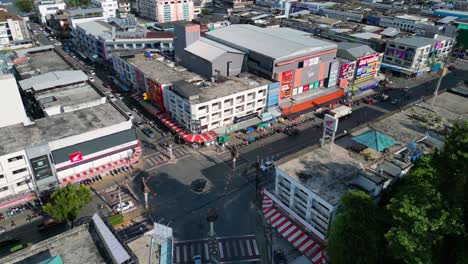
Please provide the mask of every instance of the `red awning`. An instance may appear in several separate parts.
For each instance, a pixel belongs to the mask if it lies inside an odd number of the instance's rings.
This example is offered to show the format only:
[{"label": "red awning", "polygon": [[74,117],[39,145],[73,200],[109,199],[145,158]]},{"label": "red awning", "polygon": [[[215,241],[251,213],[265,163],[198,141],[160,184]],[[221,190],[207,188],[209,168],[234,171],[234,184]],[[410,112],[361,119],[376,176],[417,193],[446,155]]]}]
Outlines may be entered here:
[{"label": "red awning", "polygon": [[212,131],[206,132],[208,133],[198,134],[189,134],[185,133],[185,130],[181,128],[174,122],[173,122],[167,114],[163,114],[165,115],[159,115],[158,117],[161,121],[162,122],[172,130],[177,133],[180,137],[184,139],[185,141],[193,143],[201,143],[213,140],[217,139],[217,134]]},{"label": "red awning", "polygon": [[264,194],[262,204],[262,208],[266,221],[272,225],[272,227],[276,228],[281,235],[287,240],[299,251],[311,260],[314,264],[323,264],[327,263],[327,257],[321,245],[314,240],[307,234],[298,226],[294,223],[284,214],[279,210],[274,207],[274,203],[272,199],[265,193]]}]

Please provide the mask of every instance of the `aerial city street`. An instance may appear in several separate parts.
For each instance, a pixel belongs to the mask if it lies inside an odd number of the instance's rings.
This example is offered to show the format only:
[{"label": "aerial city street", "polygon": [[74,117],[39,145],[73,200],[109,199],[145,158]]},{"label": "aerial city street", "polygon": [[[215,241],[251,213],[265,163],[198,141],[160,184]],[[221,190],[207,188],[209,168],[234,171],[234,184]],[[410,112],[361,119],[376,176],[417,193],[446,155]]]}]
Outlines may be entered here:
[{"label": "aerial city street", "polygon": [[3,114],[0,123],[0,263],[140,263],[175,264],[228,263],[321,264],[330,263],[464,263],[468,258],[468,202],[466,195],[468,184],[468,2],[464,1],[343,1],[239,1],[79,0],[18,0],[4,1],[0,7],[0,105]]}]

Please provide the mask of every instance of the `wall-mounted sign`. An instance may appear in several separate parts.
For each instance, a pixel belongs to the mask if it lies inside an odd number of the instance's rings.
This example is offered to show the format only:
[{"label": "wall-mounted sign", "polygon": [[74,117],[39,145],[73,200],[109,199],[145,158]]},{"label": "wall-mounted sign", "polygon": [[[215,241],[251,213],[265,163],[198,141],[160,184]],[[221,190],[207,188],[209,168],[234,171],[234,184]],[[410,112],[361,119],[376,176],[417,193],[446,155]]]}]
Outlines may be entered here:
[{"label": "wall-mounted sign", "polygon": [[293,85],[293,78],[294,72],[293,70],[289,70],[281,73],[280,92],[280,99],[289,98],[291,97]]},{"label": "wall-mounted sign", "polygon": [[338,118],[336,118],[330,115],[326,114],[325,113],[324,120],[324,127],[332,132],[336,132],[338,127]]},{"label": "wall-mounted sign", "polygon": [[71,163],[73,163],[81,161],[83,159],[82,152],[74,152],[76,153],[69,154],[69,159]]},{"label": "wall-mounted sign", "polygon": [[30,159],[31,168],[36,180],[38,181],[40,180],[54,175],[51,168],[49,160],[47,155],[43,155]]},{"label": "wall-mounted sign", "polygon": [[256,113],[252,113],[241,117],[234,117],[234,118],[233,122],[236,123],[242,122],[252,118],[257,117],[258,114],[255,112]]},{"label": "wall-mounted sign", "polygon": [[362,82],[374,77],[378,72],[380,68],[381,58],[382,60],[382,55],[378,53],[368,56],[364,57],[358,60],[357,61],[356,73],[355,82],[356,83]]}]

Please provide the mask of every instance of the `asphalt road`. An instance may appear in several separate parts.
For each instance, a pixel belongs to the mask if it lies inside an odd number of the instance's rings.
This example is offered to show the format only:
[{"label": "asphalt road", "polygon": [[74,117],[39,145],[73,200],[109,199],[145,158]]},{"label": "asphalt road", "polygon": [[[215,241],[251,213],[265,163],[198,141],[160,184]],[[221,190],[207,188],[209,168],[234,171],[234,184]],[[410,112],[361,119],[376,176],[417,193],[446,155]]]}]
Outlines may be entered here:
[{"label": "asphalt road", "polygon": [[[349,131],[353,128],[365,122],[372,121],[390,111],[394,111],[419,100],[434,93],[437,79],[435,79],[415,86],[411,88],[406,92],[402,87],[395,87],[384,92],[389,95],[390,99],[386,101],[379,101],[371,105],[367,105],[363,103],[354,107],[351,117],[340,120],[337,133],[340,134],[345,130]],[[322,128],[311,127],[302,131],[300,135],[296,137],[287,137],[271,142],[265,140],[258,144],[258,147],[252,150],[252,148],[240,149],[240,153],[242,157],[252,161],[259,159],[264,159],[279,158],[297,151],[312,145],[318,144],[322,134]],[[460,69],[456,69],[452,72],[450,72],[443,78],[439,93],[449,88],[456,86],[457,83],[468,80],[468,72]],[[392,99],[400,99],[399,103],[395,105],[391,104]]]}]

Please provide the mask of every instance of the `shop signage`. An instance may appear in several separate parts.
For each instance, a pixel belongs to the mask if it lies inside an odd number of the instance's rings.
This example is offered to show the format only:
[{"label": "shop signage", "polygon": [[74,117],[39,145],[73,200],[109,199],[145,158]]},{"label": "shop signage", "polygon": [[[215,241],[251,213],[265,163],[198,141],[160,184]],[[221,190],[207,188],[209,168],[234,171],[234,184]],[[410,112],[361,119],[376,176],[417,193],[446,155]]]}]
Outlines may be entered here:
[{"label": "shop signage", "polygon": [[289,71],[282,72],[281,75],[281,81],[280,85],[281,89],[280,94],[280,99],[289,98],[290,98],[292,93],[293,79],[294,71],[292,70],[287,70]]},{"label": "shop signage", "polygon": [[242,122],[255,117],[257,116],[257,113],[253,113],[240,117],[234,117],[234,118],[233,122],[236,123]]},{"label": "shop signage", "polygon": [[30,159],[31,168],[36,180],[40,180],[48,177],[53,176],[53,174],[48,157],[47,155],[43,155]]},{"label": "shop signage", "polygon": [[357,60],[357,65],[355,81],[357,83],[365,81],[375,76],[380,68],[381,57],[382,58],[381,54],[377,53]]},{"label": "shop signage", "polygon": [[324,119],[324,127],[328,130],[332,132],[336,132],[337,131],[338,123],[338,119],[328,114],[325,114]]},{"label": "shop signage", "polygon": [[70,154],[69,155],[70,162],[73,163],[80,161],[83,159],[82,152],[80,151],[81,152],[77,152]]}]

